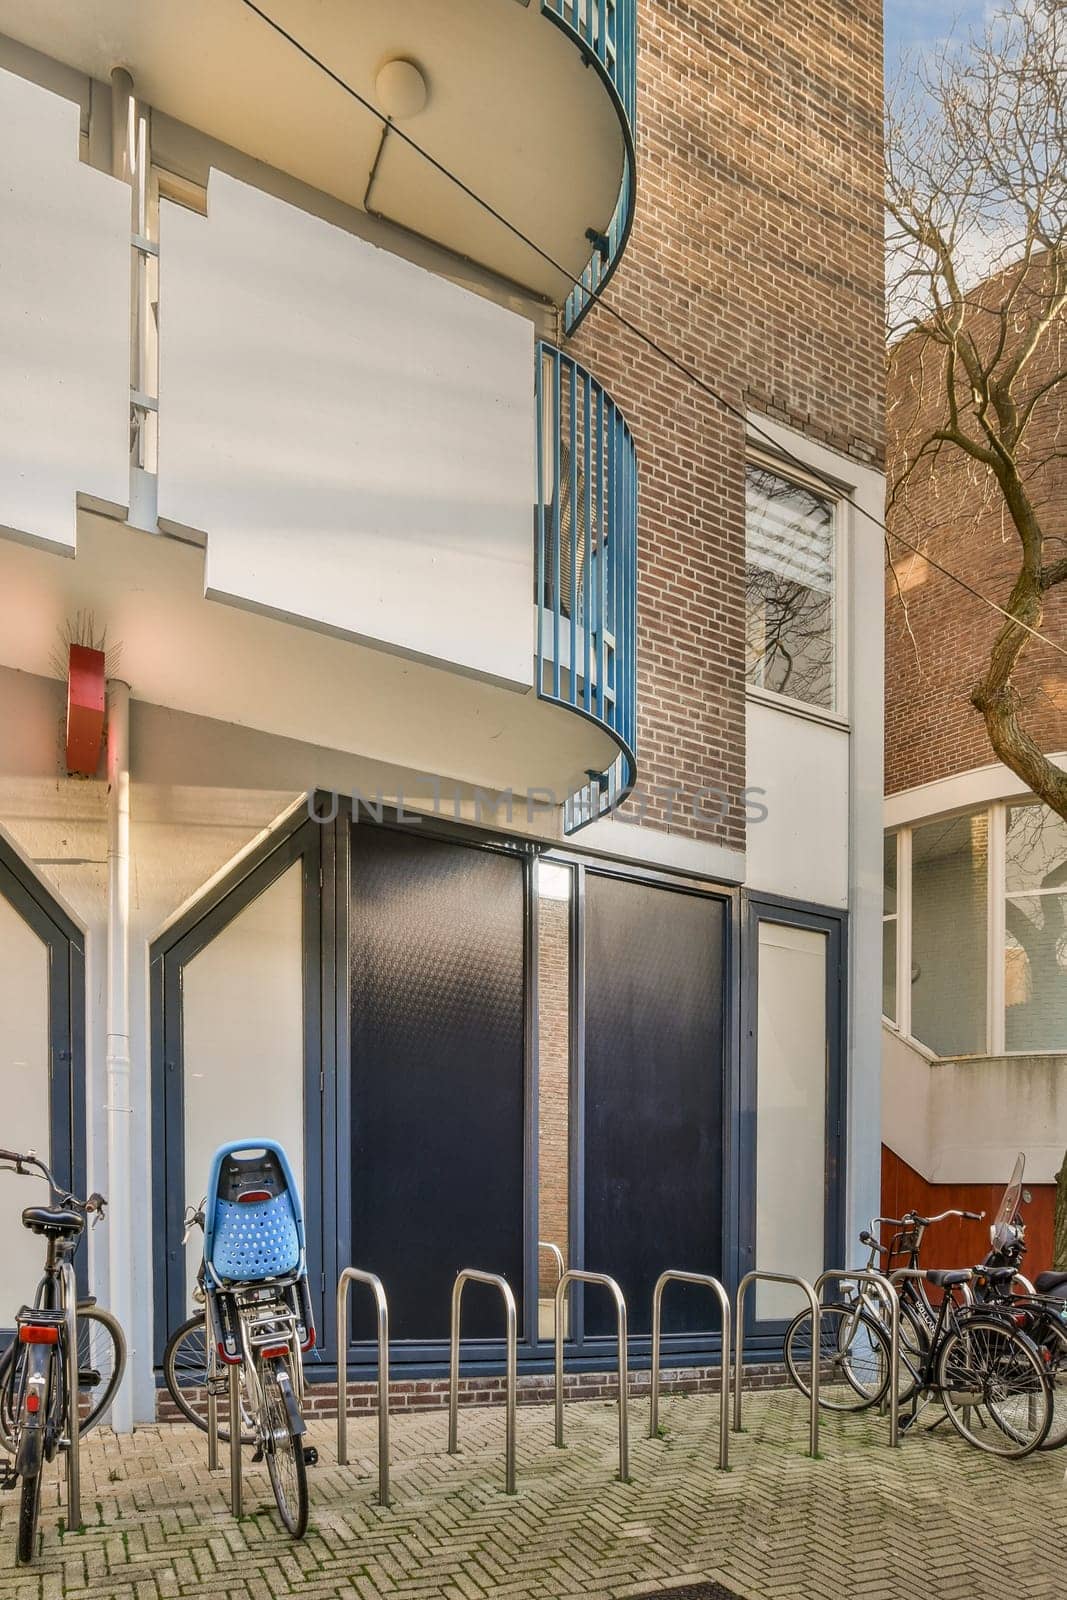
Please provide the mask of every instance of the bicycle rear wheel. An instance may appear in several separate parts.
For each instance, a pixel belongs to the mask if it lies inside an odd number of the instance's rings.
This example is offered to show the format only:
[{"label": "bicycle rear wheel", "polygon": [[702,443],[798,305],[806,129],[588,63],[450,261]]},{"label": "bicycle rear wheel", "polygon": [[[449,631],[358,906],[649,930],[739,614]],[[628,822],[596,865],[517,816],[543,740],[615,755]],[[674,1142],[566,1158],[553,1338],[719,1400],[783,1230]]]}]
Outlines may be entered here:
[{"label": "bicycle rear wheel", "polygon": [[[878,1403],[888,1390],[890,1369],[890,1349],[888,1337],[876,1319],[856,1304],[832,1304],[823,1307],[820,1322],[820,1405],[829,1410],[858,1412]],[[810,1396],[812,1313],[809,1309],[798,1314],[786,1332],[784,1351],[787,1369],[794,1384],[806,1396]]]},{"label": "bicycle rear wheel", "polygon": [[16,1558],[18,1563],[23,1564],[33,1561],[35,1553],[43,1471],[43,1466],[34,1473],[23,1476],[21,1480],[19,1516],[17,1534]]},{"label": "bicycle rear wheel", "polygon": [[988,1453],[1018,1460],[1040,1447],[1048,1433],[1054,1411],[1042,1357],[1031,1339],[1011,1326],[992,1317],[965,1317],[946,1337],[937,1355],[937,1382],[944,1408],[954,1428],[967,1442]]},{"label": "bicycle rear wheel", "polygon": [[293,1538],[301,1538],[306,1531],[309,1511],[307,1480],[302,1434],[296,1431],[294,1418],[291,1413],[292,1389],[289,1357],[273,1357],[261,1363],[259,1376],[264,1400],[264,1415],[261,1426],[261,1437],[268,1470],[282,1522]]},{"label": "bicycle rear wheel", "polygon": [[[79,1428],[82,1435],[98,1424],[111,1402],[124,1374],[126,1361],[125,1339],[120,1325],[111,1313],[95,1305],[86,1305],[78,1308],[79,1398]],[[0,1445],[9,1452],[13,1451],[14,1419],[11,1412],[13,1391],[10,1378],[16,1347],[13,1340],[0,1356]]]},{"label": "bicycle rear wheel", "polygon": [[[202,1314],[192,1316],[171,1335],[165,1350],[163,1364],[164,1381],[173,1400],[185,1418],[203,1431],[207,1431],[207,1401],[209,1370],[204,1318]],[[229,1443],[228,1409],[224,1396],[218,1402],[218,1437],[221,1443]],[[254,1425],[246,1406],[242,1390],[242,1444],[255,1443]]]}]

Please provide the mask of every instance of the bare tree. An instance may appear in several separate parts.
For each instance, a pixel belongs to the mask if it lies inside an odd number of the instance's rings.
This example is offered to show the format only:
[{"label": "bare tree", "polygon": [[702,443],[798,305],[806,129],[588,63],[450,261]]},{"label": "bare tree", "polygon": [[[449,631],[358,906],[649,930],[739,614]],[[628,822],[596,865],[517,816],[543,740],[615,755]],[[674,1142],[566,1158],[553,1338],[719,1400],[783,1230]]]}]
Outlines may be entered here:
[{"label": "bare tree", "polygon": [[993,596],[1008,614],[969,698],[984,719],[993,751],[1047,806],[1067,820],[1067,772],[1045,754],[1026,726],[1026,709],[1018,691],[1017,670],[1027,652],[1047,648],[1038,642],[1050,590],[1067,582],[1067,542],[1052,524],[1058,494],[1051,475],[1067,457],[1058,421],[1067,411],[1067,0],[1010,0],[985,34],[909,79],[907,91],[890,102],[887,123],[887,189],[891,362],[907,362],[910,380],[898,396],[889,427],[897,446],[889,496],[889,522],[906,513],[909,490],[954,452],[965,458],[987,507],[995,499],[1017,546],[1018,566],[1009,594]]}]

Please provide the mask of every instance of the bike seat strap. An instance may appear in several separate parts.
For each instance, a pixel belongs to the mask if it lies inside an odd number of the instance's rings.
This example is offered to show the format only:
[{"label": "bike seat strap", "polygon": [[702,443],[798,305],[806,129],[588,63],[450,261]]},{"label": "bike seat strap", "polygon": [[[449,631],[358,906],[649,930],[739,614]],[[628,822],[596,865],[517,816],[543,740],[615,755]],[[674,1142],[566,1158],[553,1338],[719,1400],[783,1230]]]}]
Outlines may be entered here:
[{"label": "bike seat strap", "polygon": [[926,1272],[926,1280],[936,1287],[945,1288],[952,1288],[969,1283],[972,1278],[972,1269],[931,1269]]},{"label": "bike seat strap", "polygon": [[41,1207],[26,1207],[22,1213],[22,1225],[30,1231],[51,1238],[76,1238],[84,1230],[84,1217],[78,1212],[70,1209]]}]

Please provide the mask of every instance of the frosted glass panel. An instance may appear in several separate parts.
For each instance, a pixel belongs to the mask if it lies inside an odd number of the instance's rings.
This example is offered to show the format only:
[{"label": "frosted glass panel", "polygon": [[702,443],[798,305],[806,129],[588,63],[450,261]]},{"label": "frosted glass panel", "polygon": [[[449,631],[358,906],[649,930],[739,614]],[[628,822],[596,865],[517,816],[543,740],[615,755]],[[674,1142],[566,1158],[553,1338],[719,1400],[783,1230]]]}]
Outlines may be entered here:
[{"label": "frosted glass panel", "polygon": [[[304,1054],[302,955],[302,867],[298,861],[226,926],[216,938],[183,968],[183,999],[186,1202],[198,1203],[205,1190],[211,1156],[221,1143],[238,1138],[271,1137],[283,1143],[298,1183],[303,1186]],[[187,1245],[187,1286],[192,1286],[203,1246],[198,1231]]]},{"label": "frosted glass panel", "polygon": [[[34,1149],[47,1161],[50,1152],[48,947],[0,895],[0,1015],[0,1095],[3,1104],[2,1137],[3,1146],[21,1151]],[[44,1261],[43,1242],[19,1227],[20,1212],[28,1205],[49,1203],[46,1182],[4,1173],[0,1175],[0,1328],[12,1326],[18,1306],[31,1297]]]},{"label": "frosted glass panel", "polygon": [[986,965],[988,821],[985,811],[917,827],[913,833],[912,918],[912,1035],[931,1049],[944,1056],[982,1053],[986,1046]]},{"label": "frosted glass panel", "polygon": [[[763,1270],[789,1272],[813,1280],[825,1266],[825,1135],[827,1076],[826,993],[827,935],[823,932],[761,920],[759,924],[756,1181],[756,1266]],[[761,1320],[790,1317],[804,1304],[800,1291],[790,1286],[760,1283],[755,1288],[757,1315]]]}]

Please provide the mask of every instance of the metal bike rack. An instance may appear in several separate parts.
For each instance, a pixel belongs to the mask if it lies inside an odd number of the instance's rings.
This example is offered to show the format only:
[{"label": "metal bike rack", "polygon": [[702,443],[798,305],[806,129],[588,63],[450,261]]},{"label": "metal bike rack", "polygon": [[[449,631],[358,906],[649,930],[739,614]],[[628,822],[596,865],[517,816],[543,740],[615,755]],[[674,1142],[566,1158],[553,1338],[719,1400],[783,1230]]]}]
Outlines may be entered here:
[{"label": "metal bike rack", "polygon": [[800,1276],[753,1269],[742,1278],[737,1290],[735,1322],[736,1328],[733,1431],[742,1432],[742,1379],[744,1344],[745,1340],[743,1315],[745,1298],[750,1285],[758,1281],[763,1281],[794,1285],[802,1290],[808,1299],[813,1318],[813,1341],[810,1392],[809,1455],[814,1459],[818,1454],[819,1418],[819,1367],[817,1330],[820,1323],[820,1304],[812,1285]]},{"label": "metal bike rack", "polygon": [[370,1288],[375,1302],[377,1318],[378,1371],[378,1458],[379,1504],[390,1506],[389,1423],[389,1335],[387,1298],[381,1280],[373,1273],[349,1266],[340,1274],[337,1291],[337,1459],[339,1465],[348,1465],[347,1438],[347,1371],[349,1286],[353,1283],[365,1284]]},{"label": "metal bike rack", "polygon": [[66,1463],[68,1528],[75,1533],[81,1528],[80,1485],[79,1359],[77,1329],[77,1291],[73,1265],[65,1261],[62,1268],[63,1299],[66,1324],[67,1386],[69,1397],[70,1435]]},{"label": "metal bike rack", "polygon": [[503,1298],[506,1315],[506,1388],[505,1393],[506,1447],[505,1490],[509,1495],[516,1492],[517,1305],[510,1286],[504,1276],[466,1268],[457,1275],[452,1293],[451,1318],[448,1454],[458,1454],[458,1417],[460,1321],[462,1294],[467,1282],[477,1282],[496,1288]]},{"label": "metal bike rack", "polygon": [[711,1275],[670,1270],[663,1273],[657,1281],[653,1293],[652,1314],[650,1412],[649,1438],[657,1437],[659,1413],[661,1333],[663,1291],[670,1282],[677,1282],[704,1286],[713,1290],[719,1302],[722,1322],[720,1373],[720,1427],[718,1468],[728,1470],[729,1434],[729,1379],[731,1356],[731,1307],[728,1294],[721,1282]]},{"label": "metal bike rack", "polygon": [[600,1285],[607,1288],[614,1298],[617,1318],[618,1356],[619,1479],[625,1483],[629,1478],[628,1418],[628,1376],[627,1313],[625,1299],[618,1283],[608,1275],[572,1268],[562,1273],[555,1292],[554,1315],[555,1445],[563,1448],[563,1300],[571,1284],[577,1282]]},{"label": "metal bike rack", "polygon": [[228,1370],[230,1487],[231,1514],[239,1520],[242,1515],[242,1469],[241,1442],[242,1426],[240,1398],[240,1367],[236,1364],[228,1364]]},{"label": "metal bike rack", "polygon": [[552,1255],[557,1268],[557,1281],[564,1274],[566,1267],[563,1254],[559,1246],[550,1241],[538,1240],[538,1249],[547,1251]]},{"label": "metal bike rack", "polygon": [[900,1329],[899,1295],[887,1276],[871,1269],[839,1270],[824,1270],[813,1286],[817,1297],[821,1300],[824,1285],[829,1281],[870,1283],[877,1291],[890,1316],[889,1434],[889,1444],[892,1449],[899,1446],[899,1385]]}]

